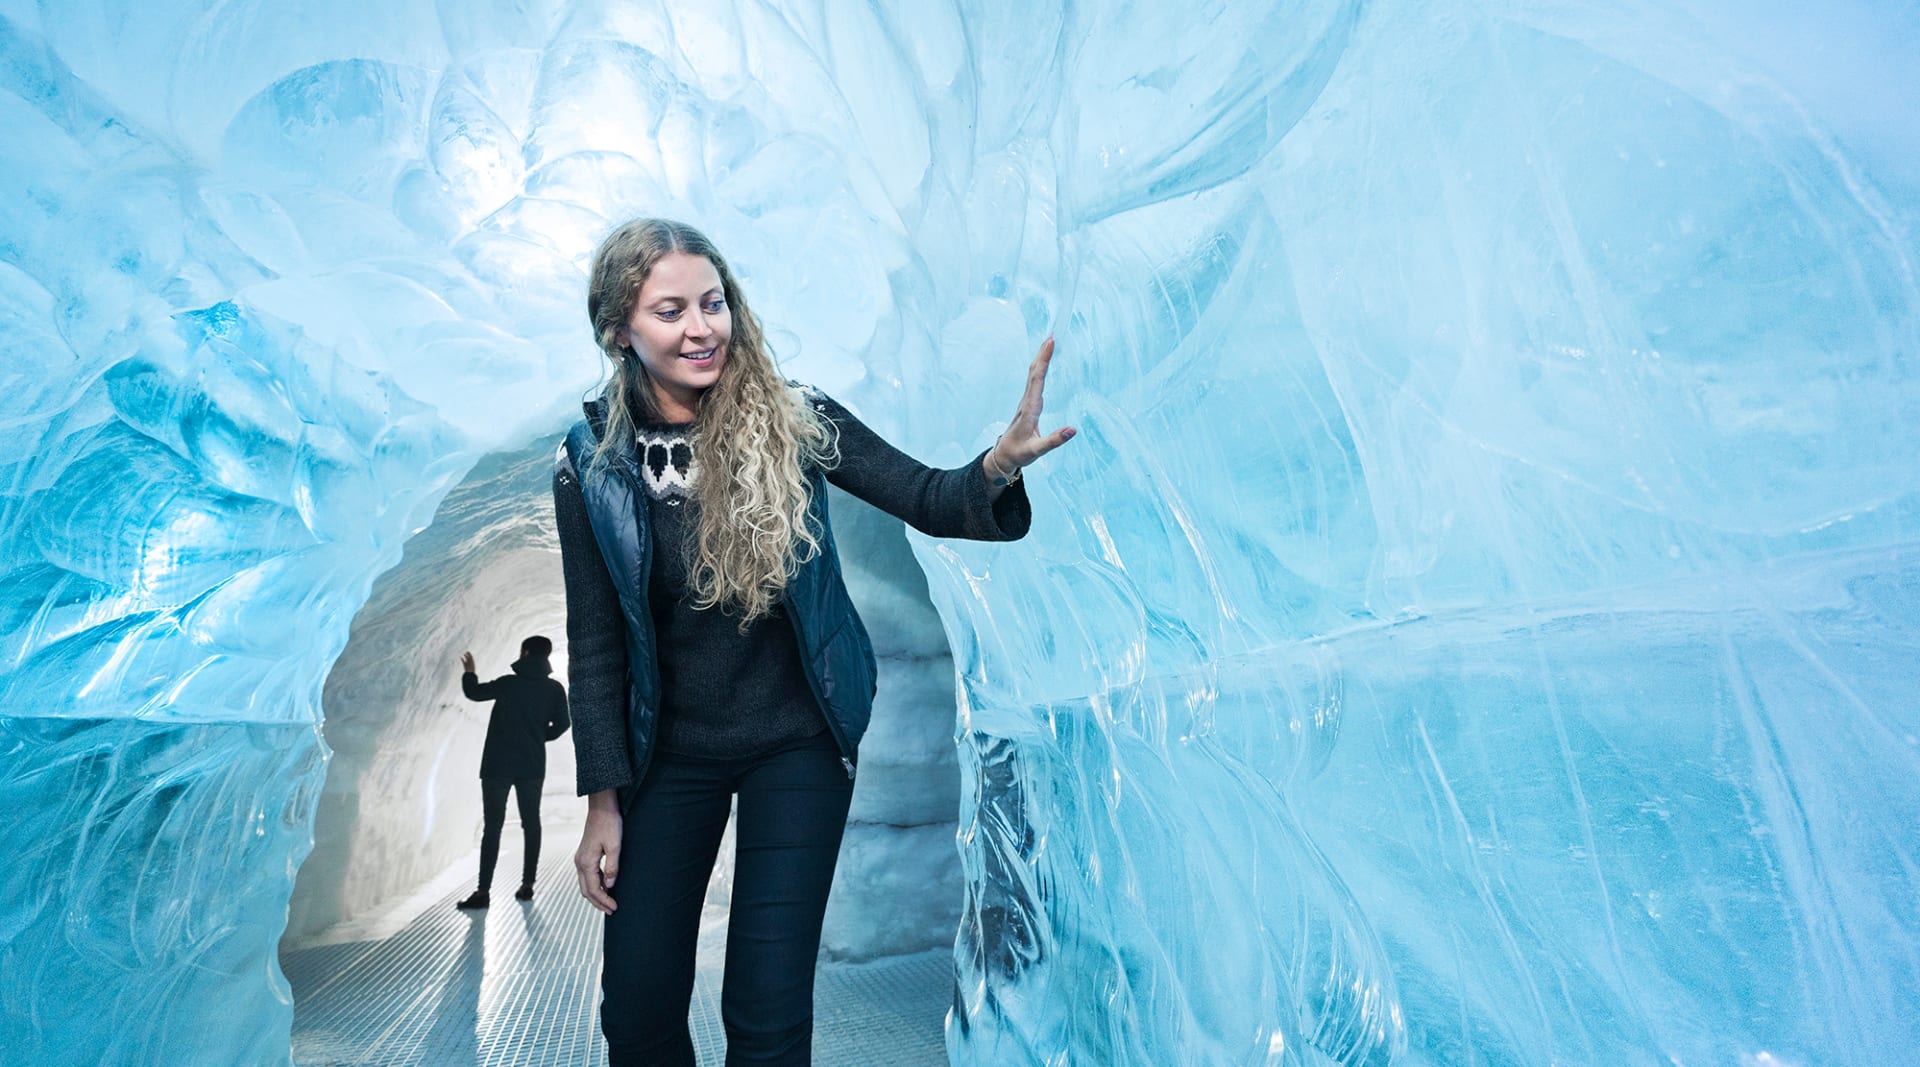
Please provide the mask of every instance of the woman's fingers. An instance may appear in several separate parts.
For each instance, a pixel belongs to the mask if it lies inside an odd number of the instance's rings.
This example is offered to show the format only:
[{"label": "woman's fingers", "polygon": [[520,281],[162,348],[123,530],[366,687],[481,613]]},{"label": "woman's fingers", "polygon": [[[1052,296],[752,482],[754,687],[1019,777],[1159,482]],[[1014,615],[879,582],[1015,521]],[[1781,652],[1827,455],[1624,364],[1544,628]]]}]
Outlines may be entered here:
[{"label": "woman's fingers", "polygon": [[577,851],[574,857],[574,864],[576,871],[577,886],[582,897],[593,903],[593,894],[589,878],[589,871],[597,869],[597,860],[589,861],[585,856],[583,843],[582,851]]},{"label": "woman's fingers", "polygon": [[595,853],[590,854],[587,840],[582,842],[575,854],[574,859],[578,887],[581,895],[596,907],[600,907],[599,902],[595,900],[595,893],[597,889],[599,856]]},{"label": "woman's fingers", "polygon": [[1055,346],[1054,340],[1050,335],[1041,345],[1029,368],[1026,385],[1019,408],[1018,414],[1036,421],[1043,407],[1043,394],[1045,380]]},{"label": "woman's fingers", "polygon": [[600,866],[600,857],[595,857],[587,865],[578,867],[579,882],[582,894],[593,907],[605,914],[611,914],[617,906],[603,884],[603,878]]},{"label": "woman's fingers", "polygon": [[1034,437],[1029,440],[1024,451],[1024,457],[1019,459],[1020,466],[1028,465],[1063,445],[1077,434],[1077,429],[1070,426],[1061,428],[1048,435]]},{"label": "woman's fingers", "polygon": [[609,892],[613,885],[619,862],[619,844],[616,836],[613,842],[607,842],[603,830],[591,818],[575,856],[576,873],[581,893],[593,907],[605,914],[611,914],[617,906]]},{"label": "woman's fingers", "polygon": [[1025,389],[1014,417],[996,445],[998,451],[995,463],[1024,467],[1064,444],[1078,432],[1073,426],[1065,427],[1046,435],[1040,434],[1038,419],[1044,408],[1044,385],[1055,348],[1055,340],[1050,336],[1042,343],[1029,367]]},{"label": "woman's fingers", "polygon": [[1050,336],[1041,345],[1034,359],[1030,364],[1023,394],[1009,427],[1009,434],[1014,435],[1017,443],[1023,439],[1038,436],[1038,418],[1044,406],[1044,383],[1054,349],[1054,339]]}]

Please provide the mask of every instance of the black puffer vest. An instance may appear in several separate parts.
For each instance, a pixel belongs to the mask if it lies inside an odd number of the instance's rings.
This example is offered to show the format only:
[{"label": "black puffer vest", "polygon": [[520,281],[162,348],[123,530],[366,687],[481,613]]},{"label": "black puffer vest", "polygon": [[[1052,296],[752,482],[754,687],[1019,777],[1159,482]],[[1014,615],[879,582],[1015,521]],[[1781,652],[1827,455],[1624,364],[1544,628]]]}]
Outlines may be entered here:
[{"label": "black puffer vest", "polygon": [[[586,419],[572,427],[563,447],[578,478],[595,541],[618,593],[624,620],[629,672],[628,732],[634,783],[621,798],[623,811],[649,766],[658,720],[661,687],[648,588],[652,551],[647,502],[633,440],[616,441],[611,461],[594,470],[590,461],[604,427],[604,407],[597,399],[586,404]],[[798,639],[807,682],[840,749],[849,777],[854,775],[859,743],[867,728],[876,689],[877,667],[870,638],[846,590],[828,518],[825,472],[811,468],[808,522],[820,537],[821,549],[787,584],[782,603]]]}]

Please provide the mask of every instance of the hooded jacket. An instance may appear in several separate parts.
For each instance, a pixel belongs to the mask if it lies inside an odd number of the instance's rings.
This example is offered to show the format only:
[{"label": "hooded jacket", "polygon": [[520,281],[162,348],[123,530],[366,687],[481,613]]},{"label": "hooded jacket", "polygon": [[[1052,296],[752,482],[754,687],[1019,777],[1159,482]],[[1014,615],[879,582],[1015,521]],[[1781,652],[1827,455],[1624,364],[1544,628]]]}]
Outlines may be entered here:
[{"label": "hooded jacket", "polygon": [[480,777],[511,779],[544,778],[546,770],[545,744],[563,735],[569,728],[567,694],[561,683],[551,678],[552,668],[546,657],[520,659],[511,665],[512,673],[481,684],[474,672],[463,672],[462,689],[468,700],[493,702],[480,767]]}]

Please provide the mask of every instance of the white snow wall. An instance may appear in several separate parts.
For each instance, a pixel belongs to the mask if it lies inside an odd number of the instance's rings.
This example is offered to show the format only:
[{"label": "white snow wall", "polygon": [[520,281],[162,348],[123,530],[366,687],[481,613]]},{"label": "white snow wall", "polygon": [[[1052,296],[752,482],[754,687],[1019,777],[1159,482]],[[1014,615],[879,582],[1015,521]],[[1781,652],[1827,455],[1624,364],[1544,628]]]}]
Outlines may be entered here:
[{"label": "white snow wall", "polygon": [[989,442],[1040,337],[1060,335],[1050,415],[1086,432],[1034,475],[1035,533],[1014,547],[915,543],[961,673],[963,919],[949,1048],[956,1063],[1891,1063],[1920,1047],[1914,843],[1920,800],[1916,702],[1916,215],[1920,215],[1919,14],[1905,1],[1317,0],[1266,5],[898,3],[46,3],[0,0],[0,811],[0,1044],[29,1062],[284,1061],[289,1006],[272,958],[325,763],[316,727],[321,684],[372,581],[477,457],[558,430],[597,373],[580,302],[585,257],[609,225],[640,212],[695,220],[729,250],[791,371],[845,397],[923,459],[955,464]]}]

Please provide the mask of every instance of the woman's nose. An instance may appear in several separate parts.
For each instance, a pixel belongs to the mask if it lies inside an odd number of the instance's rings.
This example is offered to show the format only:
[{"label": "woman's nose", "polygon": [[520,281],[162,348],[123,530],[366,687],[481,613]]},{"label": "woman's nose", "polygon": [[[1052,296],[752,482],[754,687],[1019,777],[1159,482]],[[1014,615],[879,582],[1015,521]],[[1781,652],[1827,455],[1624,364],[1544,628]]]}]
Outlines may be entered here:
[{"label": "woman's nose", "polygon": [[698,310],[693,310],[687,317],[686,334],[691,337],[703,337],[711,331],[706,315]]}]

